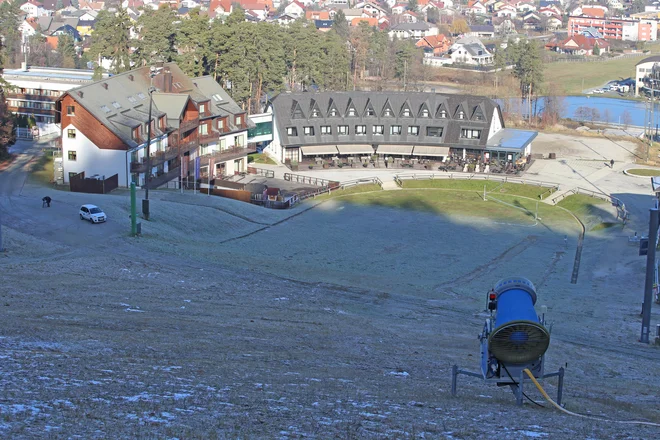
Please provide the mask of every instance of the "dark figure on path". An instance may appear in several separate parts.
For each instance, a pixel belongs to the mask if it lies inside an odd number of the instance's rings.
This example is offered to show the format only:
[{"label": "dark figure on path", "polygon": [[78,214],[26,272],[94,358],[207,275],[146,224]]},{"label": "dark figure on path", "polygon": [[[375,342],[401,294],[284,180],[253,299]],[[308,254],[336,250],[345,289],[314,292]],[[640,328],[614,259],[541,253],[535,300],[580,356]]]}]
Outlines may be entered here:
[{"label": "dark figure on path", "polygon": [[43,198],[42,199],[42,207],[50,207],[50,204],[52,199],[48,196],[47,196]]},{"label": "dark figure on path", "polygon": [[613,168],[614,162],[614,161],[612,158],[610,162],[611,168]]}]

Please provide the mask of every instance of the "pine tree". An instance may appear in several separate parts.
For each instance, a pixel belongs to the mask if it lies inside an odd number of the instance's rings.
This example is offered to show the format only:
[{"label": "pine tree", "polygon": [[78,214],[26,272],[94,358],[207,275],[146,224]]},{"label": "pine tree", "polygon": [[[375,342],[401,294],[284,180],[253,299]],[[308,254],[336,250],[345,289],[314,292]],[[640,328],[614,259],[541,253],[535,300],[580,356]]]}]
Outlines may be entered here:
[{"label": "pine tree", "polygon": [[594,56],[599,56],[601,53],[600,49],[597,43],[595,43],[593,48],[593,52],[592,52]]},{"label": "pine tree", "polygon": [[182,19],[176,34],[175,45],[178,50],[177,63],[187,75],[196,76],[207,74],[209,70],[209,65],[212,59],[211,44],[211,27],[207,15],[201,15],[199,9],[195,9],[189,13],[189,19]]},{"label": "pine tree", "polygon": [[19,3],[15,1],[11,2],[5,1],[0,6],[0,41],[2,41],[5,59],[5,65],[12,66],[19,64],[21,59],[21,36],[18,27],[20,23],[18,19],[21,12]]},{"label": "pine tree", "polygon": [[343,11],[339,9],[336,14],[333,23],[333,28],[338,35],[345,40],[348,39],[350,31],[348,22]]},{"label": "pine tree", "polygon": [[171,62],[177,54],[175,47],[175,43],[177,32],[174,22],[178,20],[172,9],[168,8],[160,8],[156,10],[148,9],[138,19],[139,38],[136,43],[137,47],[133,54],[134,61],[139,64],[146,65],[155,61]]},{"label": "pine tree", "polygon": [[130,69],[130,52],[132,42],[130,38],[130,33],[131,23],[127,13],[123,8],[119,8],[116,14],[103,10],[98,14],[94,32],[92,35],[92,39],[89,56],[99,64],[101,63],[103,58],[111,60],[110,72],[119,73]]},{"label": "pine tree", "polygon": [[[0,78],[0,161],[8,156],[8,148],[15,143],[14,125],[13,121],[14,119],[7,109],[4,93],[4,88],[6,85],[4,79]],[[4,69],[6,53],[5,48],[0,42],[0,73]]]},{"label": "pine tree", "polygon": [[57,51],[61,58],[60,66],[66,68],[74,68],[76,65],[76,54],[74,42],[73,38],[68,34],[63,34],[58,37],[58,42]]}]

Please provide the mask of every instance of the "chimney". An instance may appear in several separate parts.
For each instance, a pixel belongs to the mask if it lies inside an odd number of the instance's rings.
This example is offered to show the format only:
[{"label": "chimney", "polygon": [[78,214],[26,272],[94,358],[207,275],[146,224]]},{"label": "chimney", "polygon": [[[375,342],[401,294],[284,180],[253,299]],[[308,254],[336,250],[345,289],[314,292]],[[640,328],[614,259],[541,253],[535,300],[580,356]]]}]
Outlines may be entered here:
[{"label": "chimney", "polygon": [[172,92],[172,74],[169,68],[165,68],[164,71],[164,90],[167,94]]},{"label": "chimney", "polygon": [[103,88],[107,90],[108,88],[108,84],[106,83],[104,83],[102,84]]},{"label": "chimney", "polygon": [[83,98],[83,93],[82,91],[78,91],[77,93],[80,98]]},{"label": "chimney", "polygon": [[134,76],[131,74],[129,74],[128,77],[130,81],[134,81]]}]

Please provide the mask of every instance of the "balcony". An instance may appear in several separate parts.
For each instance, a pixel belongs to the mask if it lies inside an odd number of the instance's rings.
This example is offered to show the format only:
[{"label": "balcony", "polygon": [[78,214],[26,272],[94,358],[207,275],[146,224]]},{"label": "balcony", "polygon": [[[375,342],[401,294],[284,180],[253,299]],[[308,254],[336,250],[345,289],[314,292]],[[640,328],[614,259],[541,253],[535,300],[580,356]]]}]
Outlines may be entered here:
[{"label": "balcony", "polygon": [[138,161],[140,162],[131,162],[130,165],[130,169],[131,173],[145,173],[147,168],[146,167],[146,162]]},{"label": "balcony", "polygon": [[204,166],[208,165],[211,159],[216,163],[226,162],[227,161],[241,158],[249,154],[256,152],[256,144],[250,143],[247,147],[243,147],[239,146],[230,147],[224,150],[215,152],[211,154],[205,155],[200,157],[200,164]]},{"label": "balcony", "polygon": [[199,147],[199,140],[198,138],[194,138],[190,140],[183,140],[179,143],[180,151],[182,154],[186,152],[190,151],[198,147]]},{"label": "balcony", "polygon": [[209,143],[215,141],[217,141],[219,137],[219,133],[216,131],[211,130],[213,131],[210,132],[205,134],[199,134],[199,143]]},{"label": "balcony", "polygon": [[199,118],[189,120],[180,122],[179,127],[179,131],[182,133],[197,128],[199,125]]}]

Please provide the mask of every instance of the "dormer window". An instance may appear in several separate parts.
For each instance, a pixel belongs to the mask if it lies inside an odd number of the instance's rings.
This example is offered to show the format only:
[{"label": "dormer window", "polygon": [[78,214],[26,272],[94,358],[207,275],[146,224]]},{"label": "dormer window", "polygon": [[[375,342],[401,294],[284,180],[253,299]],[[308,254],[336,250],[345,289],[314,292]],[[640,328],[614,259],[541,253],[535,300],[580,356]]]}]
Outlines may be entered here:
[{"label": "dormer window", "polygon": [[318,118],[320,115],[319,110],[315,108],[313,110],[312,108],[311,117],[314,118]]},{"label": "dormer window", "polygon": [[206,113],[206,104],[200,104],[199,107],[199,112],[202,113]]},{"label": "dormer window", "polygon": [[357,115],[355,108],[352,108],[352,107],[348,109],[348,115],[349,117],[353,117]]},{"label": "dormer window", "polygon": [[384,116],[389,117],[393,116],[391,109],[388,108],[384,110]]},{"label": "dormer window", "polygon": [[220,131],[224,130],[224,120],[222,119],[218,119],[217,126]]},{"label": "dormer window", "polygon": [[421,115],[423,118],[427,118],[429,117],[429,113],[428,108],[427,110],[426,108],[422,110]]},{"label": "dormer window", "polygon": [[241,125],[242,127],[242,116],[236,116],[235,119],[235,125],[240,127]]},{"label": "dormer window", "polygon": [[166,118],[165,116],[161,116],[159,119],[159,126],[161,130],[162,130],[166,128]]},{"label": "dormer window", "polygon": [[297,128],[295,127],[286,127],[286,130],[287,136],[297,136]]},{"label": "dormer window", "polygon": [[457,115],[458,119],[465,119],[465,113],[461,110],[460,110]]},{"label": "dormer window", "polygon": [[406,108],[405,108],[402,113],[404,117],[410,117],[411,115],[410,109]]},{"label": "dormer window", "polygon": [[337,109],[333,108],[330,111],[330,115],[331,117],[335,117],[338,116],[338,112]]},{"label": "dormer window", "polygon": [[141,127],[138,126],[138,127],[133,128],[132,132],[132,136],[133,140],[140,141]]},{"label": "dormer window", "polygon": [[447,119],[447,114],[446,110],[442,109],[444,110],[441,110],[439,114],[439,118],[445,119],[446,117]]}]

